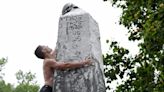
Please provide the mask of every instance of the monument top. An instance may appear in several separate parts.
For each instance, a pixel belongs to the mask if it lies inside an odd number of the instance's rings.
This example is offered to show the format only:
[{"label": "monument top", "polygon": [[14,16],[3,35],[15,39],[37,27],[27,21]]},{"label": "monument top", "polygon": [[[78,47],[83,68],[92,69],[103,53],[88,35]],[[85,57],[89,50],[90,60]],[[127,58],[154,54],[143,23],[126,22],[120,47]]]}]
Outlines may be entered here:
[{"label": "monument top", "polygon": [[68,16],[81,14],[86,13],[86,12],[77,6],[71,3],[66,3],[68,4],[65,4],[62,10],[62,16]]},{"label": "monument top", "polygon": [[62,10],[62,15],[64,15],[69,12],[78,8],[80,8],[71,3],[66,3],[68,4],[65,4]]}]

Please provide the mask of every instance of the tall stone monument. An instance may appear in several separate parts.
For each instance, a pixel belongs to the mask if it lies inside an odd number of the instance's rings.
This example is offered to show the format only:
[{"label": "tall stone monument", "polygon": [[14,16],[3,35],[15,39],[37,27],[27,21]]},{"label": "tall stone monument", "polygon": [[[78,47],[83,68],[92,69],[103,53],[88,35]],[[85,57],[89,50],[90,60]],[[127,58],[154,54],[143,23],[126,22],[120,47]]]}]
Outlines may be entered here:
[{"label": "tall stone monument", "polygon": [[103,70],[102,51],[101,53],[100,37],[98,25],[96,21],[90,16],[90,14],[72,4],[66,4],[63,9],[62,14],[59,20],[58,38],[56,47],[57,55],[57,60],[58,62],[63,61],[79,61],[83,60],[88,57],[90,57],[93,63],[94,64],[90,66],[86,66],[79,69],[74,69],[70,70],[70,69],[62,71],[58,70],[56,71],[55,69],[54,77],[54,81],[53,92],[106,92],[104,79]]}]

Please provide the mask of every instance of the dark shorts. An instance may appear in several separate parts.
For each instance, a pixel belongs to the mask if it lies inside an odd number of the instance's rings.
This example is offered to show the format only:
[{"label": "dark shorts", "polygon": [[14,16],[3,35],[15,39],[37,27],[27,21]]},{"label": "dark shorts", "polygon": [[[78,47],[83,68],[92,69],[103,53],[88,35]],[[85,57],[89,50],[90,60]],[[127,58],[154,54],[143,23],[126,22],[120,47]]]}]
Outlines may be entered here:
[{"label": "dark shorts", "polygon": [[41,88],[40,92],[52,92],[52,87],[47,85],[45,85]]}]

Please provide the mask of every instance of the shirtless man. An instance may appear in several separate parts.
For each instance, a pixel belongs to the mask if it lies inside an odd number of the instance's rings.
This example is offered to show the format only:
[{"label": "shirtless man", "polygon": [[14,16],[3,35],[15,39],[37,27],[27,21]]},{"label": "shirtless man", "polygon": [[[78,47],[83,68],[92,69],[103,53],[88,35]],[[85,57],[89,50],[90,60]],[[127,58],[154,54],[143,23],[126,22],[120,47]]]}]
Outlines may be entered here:
[{"label": "shirtless man", "polygon": [[40,45],[36,48],[35,53],[35,54],[38,58],[43,59],[44,59],[43,66],[43,71],[45,84],[44,85],[41,89],[40,92],[52,92],[53,78],[54,74],[54,70],[57,69],[62,70],[66,69],[70,68],[68,69],[80,68],[86,65],[90,65],[91,63],[90,59],[85,60],[80,62],[81,61],[76,62],[78,61],[74,62],[76,61],[72,62],[57,62],[55,58],[56,53],[54,52],[56,51],[54,51],[47,46],[42,46]]}]

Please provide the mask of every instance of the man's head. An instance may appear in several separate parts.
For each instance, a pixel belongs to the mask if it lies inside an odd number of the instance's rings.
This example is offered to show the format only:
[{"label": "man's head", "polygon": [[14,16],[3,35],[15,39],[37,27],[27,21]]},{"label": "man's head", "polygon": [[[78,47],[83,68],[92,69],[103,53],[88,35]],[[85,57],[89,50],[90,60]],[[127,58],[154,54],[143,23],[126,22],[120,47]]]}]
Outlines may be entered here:
[{"label": "man's head", "polygon": [[48,46],[43,46],[39,45],[36,49],[35,51],[35,55],[39,58],[41,59],[45,59],[47,56],[48,55],[52,52],[52,48],[51,50]]}]

